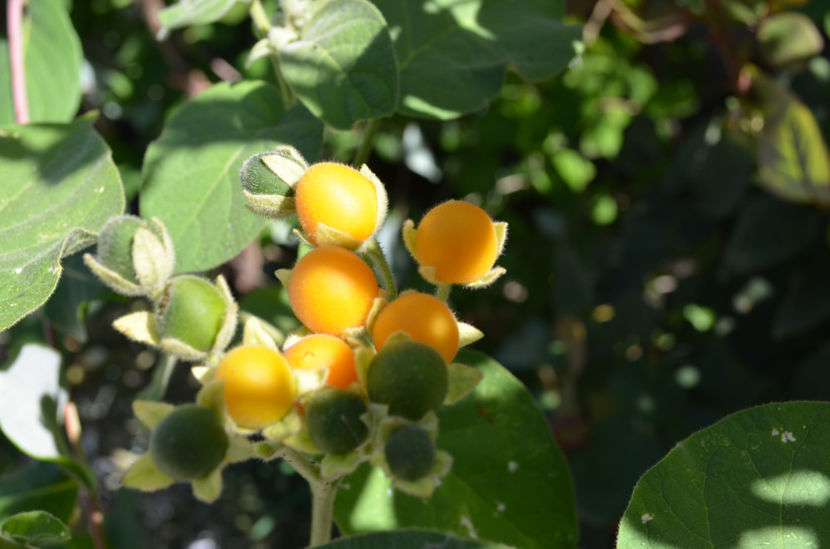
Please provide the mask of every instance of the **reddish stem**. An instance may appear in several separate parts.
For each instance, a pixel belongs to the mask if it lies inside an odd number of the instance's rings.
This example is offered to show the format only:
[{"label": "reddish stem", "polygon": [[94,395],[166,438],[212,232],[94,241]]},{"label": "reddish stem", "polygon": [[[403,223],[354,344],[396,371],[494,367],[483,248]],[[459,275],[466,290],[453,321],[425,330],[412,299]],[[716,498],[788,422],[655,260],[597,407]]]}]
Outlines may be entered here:
[{"label": "reddish stem", "polygon": [[26,89],[23,44],[23,15],[25,0],[7,0],[7,32],[9,43],[9,51],[11,75],[12,91],[16,121],[20,124],[27,124],[29,120],[29,113]]}]

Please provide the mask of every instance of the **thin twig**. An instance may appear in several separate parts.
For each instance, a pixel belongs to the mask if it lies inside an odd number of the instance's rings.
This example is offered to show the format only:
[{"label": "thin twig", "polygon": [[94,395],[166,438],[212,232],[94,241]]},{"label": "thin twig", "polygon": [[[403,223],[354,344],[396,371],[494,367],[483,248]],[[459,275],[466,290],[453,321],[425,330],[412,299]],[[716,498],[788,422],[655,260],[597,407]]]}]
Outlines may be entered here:
[{"label": "thin twig", "polygon": [[583,41],[587,47],[592,44],[597,38],[605,22],[612,11],[616,0],[598,0],[594,7],[590,16],[583,28]]},{"label": "thin twig", "polygon": [[7,34],[9,42],[9,55],[11,75],[12,91],[14,105],[15,119],[18,124],[26,124],[30,121],[26,86],[23,41],[23,15],[25,0],[7,0]]}]

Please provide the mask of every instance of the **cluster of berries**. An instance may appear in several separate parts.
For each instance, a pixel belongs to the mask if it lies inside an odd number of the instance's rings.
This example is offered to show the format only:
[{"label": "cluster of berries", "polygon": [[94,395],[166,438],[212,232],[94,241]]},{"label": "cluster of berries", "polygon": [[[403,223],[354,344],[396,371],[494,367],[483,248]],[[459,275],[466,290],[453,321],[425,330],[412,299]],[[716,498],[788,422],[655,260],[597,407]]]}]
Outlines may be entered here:
[{"label": "cluster of berries", "polygon": [[478,370],[453,361],[459,348],[482,336],[474,327],[458,322],[445,301],[451,284],[480,288],[494,281],[504,270],[494,266],[505,240],[506,224],[493,222],[481,208],[463,201],[448,201],[430,210],[419,223],[405,222],[402,236],[424,279],[436,285],[436,296],[411,290],[398,294],[393,277],[375,237],[387,214],[385,187],[365,165],[359,170],[329,161],[309,166],[295,148],[282,147],[249,158],[240,175],[250,210],[277,219],[296,214],[302,230],[297,233],[309,249],[291,269],[275,273],[287,290],[291,308],[304,327],[283,339],[277,330],[256,317],[245,321],[241,344],[226,351],[236,330],[237,307],[221,275],[215,282],[190,275],[173,276],[173,247],[162,223],[124,215],[114,219],[103,229],[96,257],[86,256],[88,266],[118,292],[150,298],[154,310],[132,313],[114,322],[118,331],[196,365],[192,371],[203,384],[195,403],[174,407],[166,403],[138,401],[133,405],[138,418],[152,430],[149,452],[129,469],[123,483],[144,489],[158,489],[176,481],[191,482],[196,496],[210,501],[220,492],[223,465],[252,457],[286,457],[286,450],[318,457],[323,478],[338,479],[366,460],[382,468],[398,488],[426,498],[450,467],[451,457],[434,446],[438,431],[437,408],[456,401],[473,389],[480,377]]}]

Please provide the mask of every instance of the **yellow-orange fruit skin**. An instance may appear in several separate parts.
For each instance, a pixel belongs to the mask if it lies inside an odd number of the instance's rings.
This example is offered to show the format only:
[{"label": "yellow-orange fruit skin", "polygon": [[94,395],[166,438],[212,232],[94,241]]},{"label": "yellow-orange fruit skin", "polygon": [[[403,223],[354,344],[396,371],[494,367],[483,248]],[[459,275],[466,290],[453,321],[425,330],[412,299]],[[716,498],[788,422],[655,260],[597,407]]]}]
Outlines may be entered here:
[{"label": "yellow-orange fruit skin", "polygon": [[468,284],[483,276],[492,268],[499,253],[499,247],[495,227],[489,216],[479,207],[463,201],[447,201],[427,212],[416,229],[415,244],[415,256],[419,265],[435,267],[435,279],[442,283]]},{"label": "yellow-orange fruit skin", "polygon": [[313,243],[317,244],[317,227],[320,222],[361,242],[373,234],[376,228],[378,212],[378,201],[373,183],[357,170],[345,165],[329,162],[312,164],[299,181],[295,189],[295,203],[300,224]]},{"label": "yellow-orange fruit skin", "polygon": [[405,332],[415,341],[431,346],[439,352],[446,362],[450,363],[456,355],[459,343],[459,333],[457,321],[451,311],[445,303],[433,296],[416,292],[402,295],[387,305],[378,315],[372,328],[372,338],[375,346],[378,350],[382,348],[389,337],[397,332]]},{"label": "yellow-orange fruit skin", "polygon": [[253,345],[234,348],[226,355],[217,367],[215,379],[225,380],[224,395],[227,412],[240,428],[259,429],[280,420],[291,409],[296,396],[294,380],[288,363],[283,355],[276,351],[261,345]]},{"label": "yellow-orange fruit skin", "polygon": [[312,370],[329,369],[326,384],[345,389],[358,380],[355,364],[355,355],[351,347],[339,338],[325,334],[314,334],[303,338],[284,350],[284,355],[292,367],[296,369]]},{"label": "yellow-orange fruit skin", "polygon": [[379,288],[374,274],[367,264],[351,251],[335,246],[324,246],[312,250],[300,259],[292,271],[288,285],[289,303],[296,317],[313,332],[340,336],[348,329],[363,326],[374,300],[379,295]]}]

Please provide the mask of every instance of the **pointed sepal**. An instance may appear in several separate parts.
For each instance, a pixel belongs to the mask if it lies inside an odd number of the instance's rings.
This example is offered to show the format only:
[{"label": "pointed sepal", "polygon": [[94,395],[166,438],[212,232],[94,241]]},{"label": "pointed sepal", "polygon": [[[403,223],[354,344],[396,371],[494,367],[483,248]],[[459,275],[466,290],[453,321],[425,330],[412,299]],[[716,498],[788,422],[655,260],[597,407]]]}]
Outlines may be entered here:
[{"label": "pointed sepal", "polygon": [[469,345],[483,338],[484,334],[474,326],[470,324],[462,322],[458,322],[459,340],[459,348]]},{"label": "pointed sepal", "polygon": [[156,347],[161,346],[161,338],[155,317],[150,311],[141,311],[130,313],[117,319],[113,323],[113,328],[130,339],[137,342]]},{"label": "pointed sepal", "polygon": [[165,402],[153,401],[135,400],[132,405],[134,415],[143,425],[149,429],[155,428],[161,421],[166,416],[176,408],[173,405]]},{"label": "pointed sepal", "polygon": [[460,363],[451,363],[447,365],[449,378],[448,391],[443,403],[450,405],[457,402],[474,390],[483,377],[483,374],[476,368]]},{"label": "pointed sepal", "polygon": [[150,454],[144,454],[135,461],[129,468],[122,479],[122,485],[127,487],[134,488],[144,491],[153,491],[165,488],[173,484],[174,480],[170,477],[158,469]]},{"label": "pointed sepal", "polygon": [[212,503],[221,495],[222,487],[222,467],[218,467],[205,477],[191,481],[191,484],[194,496],[201,501],[207,503]]}]

